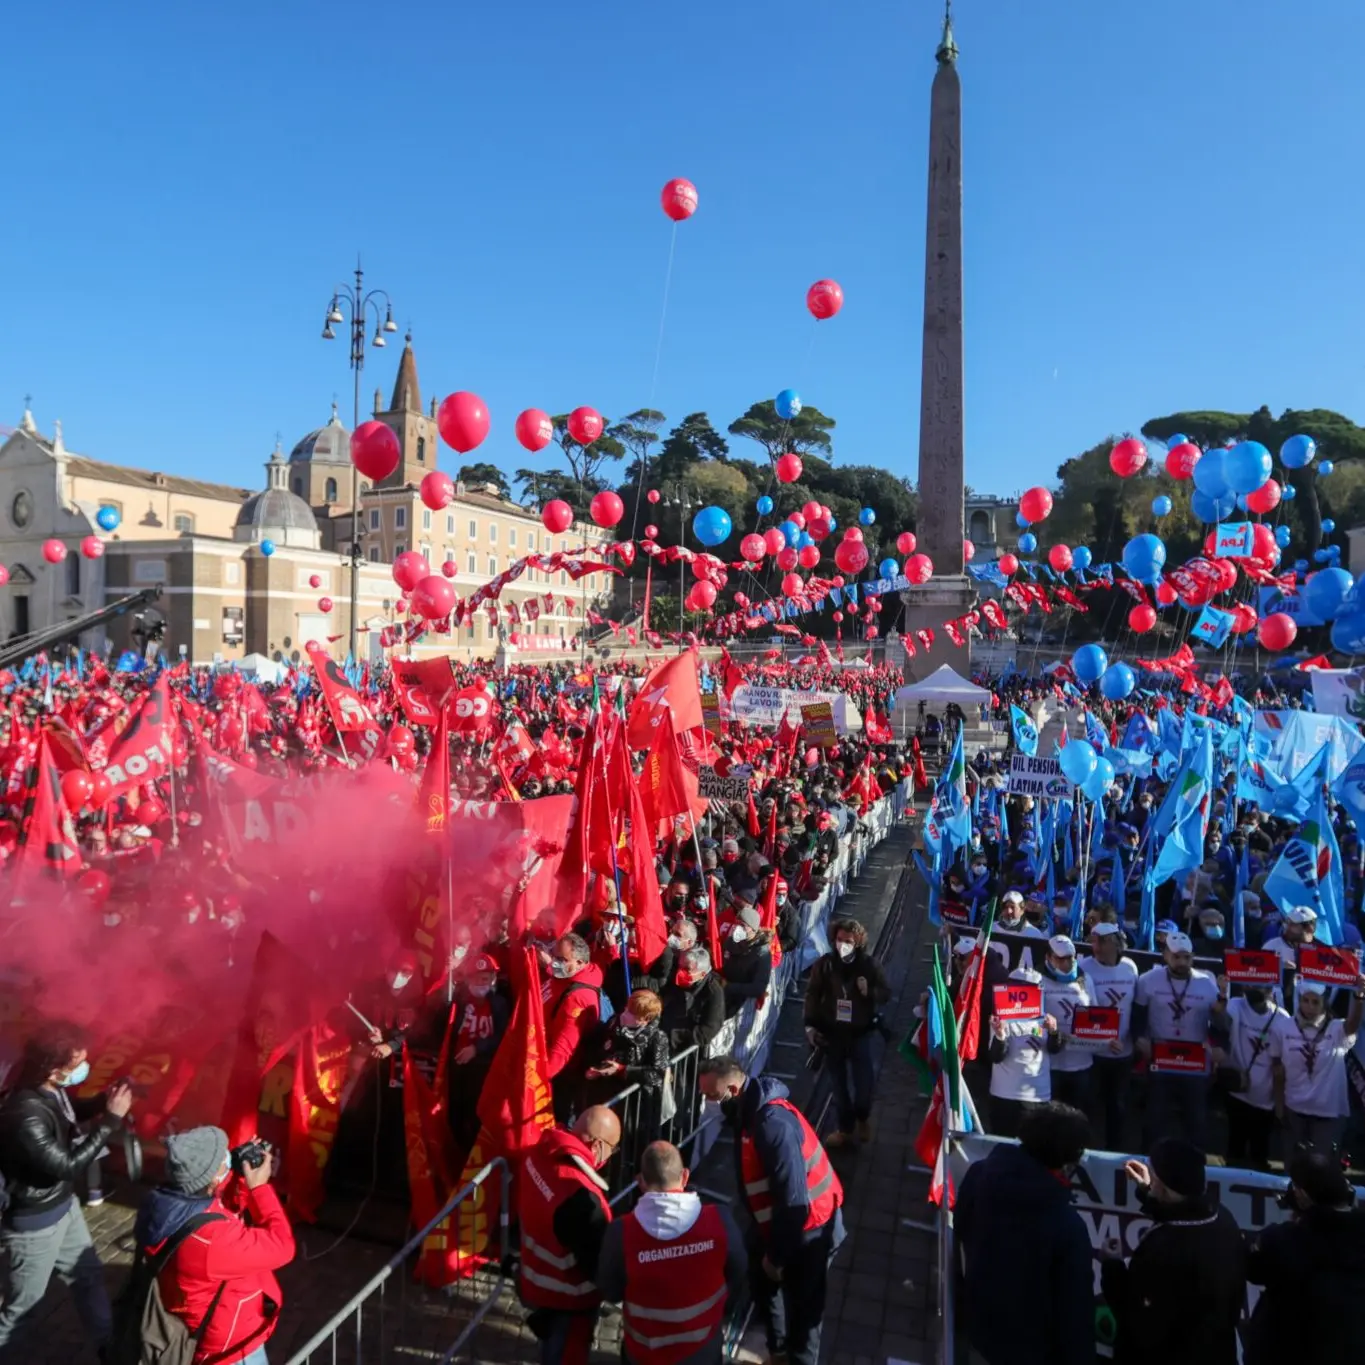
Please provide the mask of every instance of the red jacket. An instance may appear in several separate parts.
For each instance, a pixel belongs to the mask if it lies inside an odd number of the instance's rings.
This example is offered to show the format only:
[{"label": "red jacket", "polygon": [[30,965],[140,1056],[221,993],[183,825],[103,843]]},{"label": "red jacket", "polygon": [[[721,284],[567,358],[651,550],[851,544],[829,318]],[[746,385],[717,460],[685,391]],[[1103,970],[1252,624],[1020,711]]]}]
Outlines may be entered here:
[{"label": "red jacket", "polygon": [[599,1022],[600,1007],[598,994],[604,982],[601,968],[589,961],[578,974],[570,978],[552,978],[544,1009],[547,1038],[547,1076],[553,1078],[570,1065],[579,1046],[596,1028]]},{"label": "red jacket", "polygon": [[246,1207],[253,1223],[250,1227],[216,1197],[207,1211],[224,1216],[196,1230],[183,1243],[158,1281],[164,1307],[183,1320],[191,1331],[197,1330],[220,1284],[226,1286],[194,1358],[197,1365],[235,1365],[266,1342],[275,1329],[283,1296],[274,1271],[292,1261],[296,1249],[292,1229],[274,1189],[267,1183],[247,1192]]}]

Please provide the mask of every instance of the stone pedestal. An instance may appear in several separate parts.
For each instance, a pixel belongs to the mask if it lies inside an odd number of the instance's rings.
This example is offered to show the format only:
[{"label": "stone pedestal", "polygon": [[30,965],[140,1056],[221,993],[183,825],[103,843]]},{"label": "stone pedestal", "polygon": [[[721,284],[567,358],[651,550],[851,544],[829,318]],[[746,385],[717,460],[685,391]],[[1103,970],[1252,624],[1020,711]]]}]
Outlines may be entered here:
[{"label": "stone pedestal", "polygon": [[[943,622],[962,616],[973,607],[977,595],[973,580],[964,574],[935,576],[926,584],[908,589],[898,594],[905,605],[904,618],[901,628],[907,648],[913,642],[916,653],[905,660],[904,671],[907,682],[921,680],[944,664],[948,664],[963,678],[969,677],[971,665],[970,636],[964,632],[965,646],[958,648],[943,628]],[[925,651],[914,632],[925,628],[934,630],[933,650]]]}]

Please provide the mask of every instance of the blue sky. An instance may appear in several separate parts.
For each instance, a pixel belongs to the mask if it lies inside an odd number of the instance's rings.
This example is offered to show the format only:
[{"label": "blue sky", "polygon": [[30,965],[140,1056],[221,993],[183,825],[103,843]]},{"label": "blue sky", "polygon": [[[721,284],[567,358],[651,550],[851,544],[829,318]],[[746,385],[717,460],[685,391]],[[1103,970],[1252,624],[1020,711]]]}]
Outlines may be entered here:
[{"label": "blue sky", "polygon": [[[915,474],[928,99],[942,7],[933,0],[695,0],[685,7],[610,0],[477,5],[317,3],[189,7],[24,6],[7,18],[7,200],[0,224],[7,324],[0,332],[0,422],[16,423],[27,391],[42,429],[61,417],[68,446],[95,457],[258,486],[277,430],[287,446],[325,419],[335,393],[349,422],[350,382],[343,345],[318,339],[327,294],[362,251],[371,282],[389,289],[400,325],[413,324],[424,397],[466,387],[486,398],[495,424],[482,453],[508,469],[528,462],[511,435],[518,410],[592,404],[612,417],[649,403],[670,234],[657,193],[676,174],[699,186],[701,210],[680,228],[654,404],[674,420],[700,408],[722,428],[752,401],[790,384],[838,420],[837,458]],[[1053,476],[1059,461],[1110,433],[1183,406],[1326,406],[1362,418],[1362,258],[1365,8],[1355,0],[1154,0],[1128,6],[1086,0],[957,0],[965,108],[968,481],[1001,494]],[[825,275],[843,283],[845,311],[816,330],[802,306],[807,285]],[[362,398],[392,385],[397,346],[369,359]]]}]

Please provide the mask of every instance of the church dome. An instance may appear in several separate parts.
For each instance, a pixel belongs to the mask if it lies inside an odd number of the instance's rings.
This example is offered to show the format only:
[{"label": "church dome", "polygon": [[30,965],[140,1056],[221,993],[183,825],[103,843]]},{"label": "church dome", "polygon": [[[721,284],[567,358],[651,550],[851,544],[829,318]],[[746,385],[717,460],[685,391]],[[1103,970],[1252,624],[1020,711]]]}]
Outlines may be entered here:
[{"label": "church dome", "polygon": [[350,433],[339,420],[337,406],[333,404],[331,417],[327,425],[311,432],[300,440],[293,449],[289,457],[289,463],[296,463],[312,461],[323,464],[348,464],[350,459]]},{"label": "church dome", "polygon": [[288,466],[278,448],[266,464],[267,487],[246,500],[239,509],[234,528],[233,539],[239,542],[256,543],[269,539],[279,546],[314,549],[320,548],[320,534],[314,514],[306,502],[288,489],[286,483]]}]

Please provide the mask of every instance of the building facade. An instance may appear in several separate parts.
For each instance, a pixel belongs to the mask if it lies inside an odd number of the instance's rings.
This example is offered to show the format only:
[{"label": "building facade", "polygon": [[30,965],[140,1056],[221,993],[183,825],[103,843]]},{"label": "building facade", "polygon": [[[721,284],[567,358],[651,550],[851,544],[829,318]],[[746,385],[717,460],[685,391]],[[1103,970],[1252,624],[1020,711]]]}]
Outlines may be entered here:
[{"label": "building facade", "polygon": [[1017,526],[1018,495],[1004,498],[979,494],[967,490],[964,500],[966,535],[975,547],[974,562],[982,563],[997,559],[1004,553],[1017,553],[1021,529]]}]

